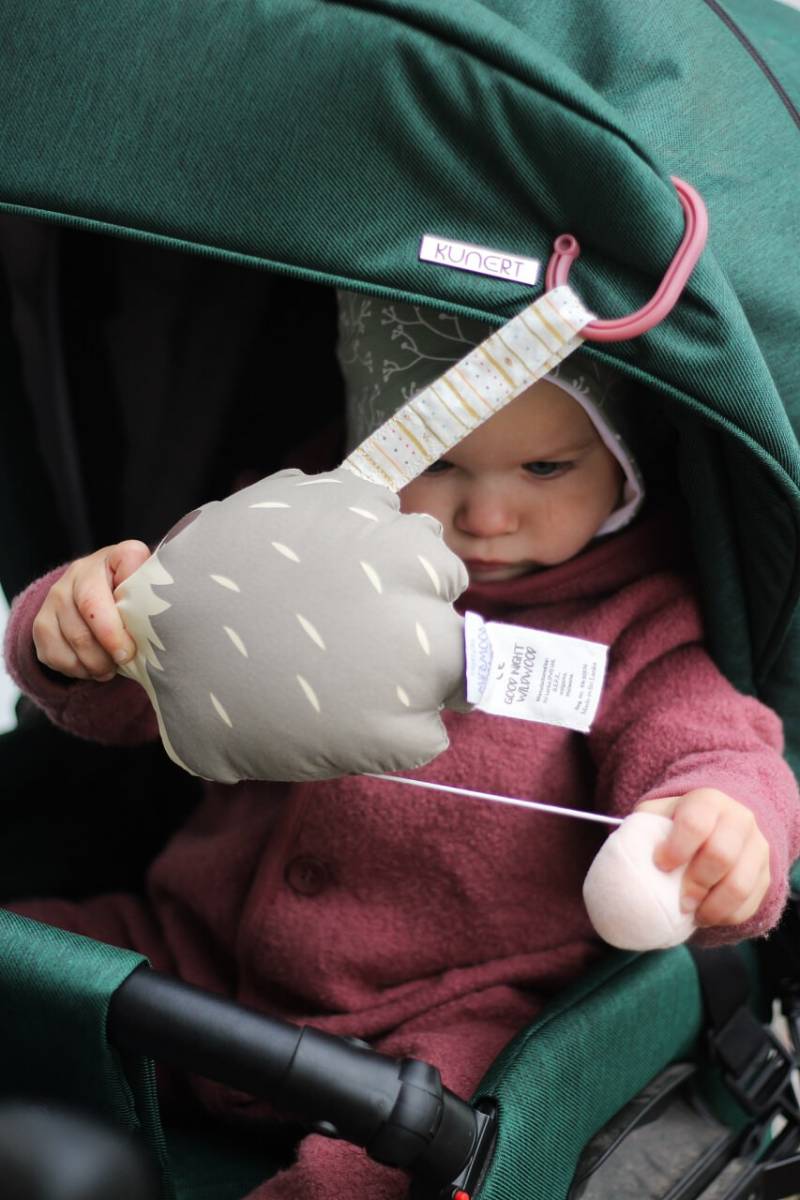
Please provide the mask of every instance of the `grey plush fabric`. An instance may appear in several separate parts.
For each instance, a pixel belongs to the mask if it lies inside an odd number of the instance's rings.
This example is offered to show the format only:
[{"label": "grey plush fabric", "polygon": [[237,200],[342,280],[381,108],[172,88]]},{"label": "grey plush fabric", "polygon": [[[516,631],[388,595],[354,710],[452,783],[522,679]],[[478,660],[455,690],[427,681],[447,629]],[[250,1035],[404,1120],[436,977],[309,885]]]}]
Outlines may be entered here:
[{"label": "grey plush fabric", "polygon": [[431,760],[448,745],[439,710],[445,705],[463,708],[464,650],[462,620],[452,606],[469,581],[463,564],[444,544],[438,522],[428,516],[402,515],[395,493],[341,468],[318,476],[285,470],[185,517],[163,541],[153,556],[116,591],[119,608],[140,652],[125,672],[146,687],[158,714],[164,745],[173,759],[192,773],[225,783],[246,779],[302,780],[365,772],[411,769]]}]

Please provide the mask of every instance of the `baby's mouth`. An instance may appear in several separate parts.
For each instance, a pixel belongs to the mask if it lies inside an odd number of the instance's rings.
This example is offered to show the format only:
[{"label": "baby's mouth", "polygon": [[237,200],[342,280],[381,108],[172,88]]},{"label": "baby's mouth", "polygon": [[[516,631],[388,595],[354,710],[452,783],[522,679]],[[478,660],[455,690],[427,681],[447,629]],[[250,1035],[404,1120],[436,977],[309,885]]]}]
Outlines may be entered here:
[{"label": "baby's mouth", "polygon": [[536,563],[524,562],[518,563],[496,560],[464,559],[471,580],[478,582],[484,582],[503,581],[517,578],[527,574],[537,569]]}]

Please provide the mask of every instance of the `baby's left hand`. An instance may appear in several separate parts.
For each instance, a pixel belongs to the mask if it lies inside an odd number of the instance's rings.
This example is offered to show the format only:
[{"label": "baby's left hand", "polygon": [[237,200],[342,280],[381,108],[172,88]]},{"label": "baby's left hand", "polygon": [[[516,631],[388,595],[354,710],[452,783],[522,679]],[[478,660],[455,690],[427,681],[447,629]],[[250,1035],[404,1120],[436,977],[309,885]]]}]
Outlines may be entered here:
[{"label": "baby's left hand", "polygon": [[696,923],[701,926],[739,925],[755,914],[770,883],[769,846],[750,810],[721,791],[699,787],[681,796],[645,801],[636,810],[658,813],[673,818],[672,832],[656,851],[654,857],[655,865],[666,872],[688,863],[681,896],[681,906],[684,912],[693,912]]}]

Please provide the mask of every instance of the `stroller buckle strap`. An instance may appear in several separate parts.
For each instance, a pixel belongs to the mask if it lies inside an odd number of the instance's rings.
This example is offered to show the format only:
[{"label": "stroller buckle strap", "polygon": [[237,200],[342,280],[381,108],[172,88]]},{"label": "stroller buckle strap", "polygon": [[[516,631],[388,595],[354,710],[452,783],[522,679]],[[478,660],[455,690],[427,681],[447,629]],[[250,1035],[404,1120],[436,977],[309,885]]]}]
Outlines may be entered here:
[{"label": "stroller buckle strap", "polygon": [[779,1108],[795,1067],[793,1056],[769,1028],[761,1024],[748,1007],[738,1008],[722,1027],[711,1032],[708,1036],[713,1057],[721,1066],[725,1083],[742,1107],[753,1116],[763,1117]]}]

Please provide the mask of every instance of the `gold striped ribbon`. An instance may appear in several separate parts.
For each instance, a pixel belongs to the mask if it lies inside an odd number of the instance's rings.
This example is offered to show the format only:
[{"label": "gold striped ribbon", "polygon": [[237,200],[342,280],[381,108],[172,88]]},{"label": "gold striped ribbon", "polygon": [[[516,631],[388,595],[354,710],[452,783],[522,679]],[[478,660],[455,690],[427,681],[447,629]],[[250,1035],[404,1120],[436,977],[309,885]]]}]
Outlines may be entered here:
[{"label": "gold striped ribbon", "polygon": [[581,344],[580,330],[594,318],[566,284],[550,290],[472,350],[433,383],[413,397],[350,454],[343,465],[361,477],[399,491],[487,419],[555,367]]}]

